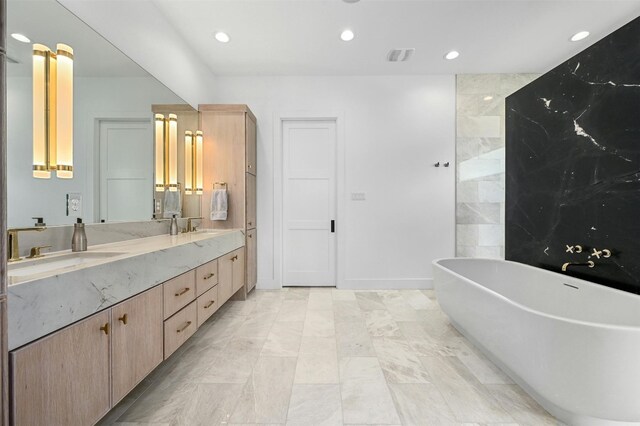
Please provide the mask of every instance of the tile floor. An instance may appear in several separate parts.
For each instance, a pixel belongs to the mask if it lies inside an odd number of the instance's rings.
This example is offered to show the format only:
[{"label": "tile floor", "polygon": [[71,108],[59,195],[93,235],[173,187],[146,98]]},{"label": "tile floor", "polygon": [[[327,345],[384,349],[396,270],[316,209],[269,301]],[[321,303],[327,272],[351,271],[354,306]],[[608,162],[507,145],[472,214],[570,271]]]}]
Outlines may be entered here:
[{"label": "tile floor", "polygon": [[558,423],[454,329],[440,309],[431,290],[371,291],[296,288],[279,291],[253,291],[248,301],[229,301],[179,350],[157,369],[103,419],[100,425],[215,425],[219,424],[354,425],[553,425]]}]

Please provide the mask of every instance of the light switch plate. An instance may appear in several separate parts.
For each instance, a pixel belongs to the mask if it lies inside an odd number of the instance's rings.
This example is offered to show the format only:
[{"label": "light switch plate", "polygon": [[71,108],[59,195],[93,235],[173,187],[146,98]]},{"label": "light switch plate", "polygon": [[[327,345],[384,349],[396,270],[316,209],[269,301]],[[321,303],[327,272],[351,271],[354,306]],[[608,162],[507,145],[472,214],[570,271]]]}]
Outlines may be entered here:
[{"label": "light switch plate", "polygon": [[366,199],[366,193],[362,192],[352,192],[351,195],[351,200],[354,201],[365,201]]},{"label": "light switch plate", "polygon": [[66,195],[67,201],[67,216],[76,217],[82,217],[82,195],[79,193],[70,193]]}]

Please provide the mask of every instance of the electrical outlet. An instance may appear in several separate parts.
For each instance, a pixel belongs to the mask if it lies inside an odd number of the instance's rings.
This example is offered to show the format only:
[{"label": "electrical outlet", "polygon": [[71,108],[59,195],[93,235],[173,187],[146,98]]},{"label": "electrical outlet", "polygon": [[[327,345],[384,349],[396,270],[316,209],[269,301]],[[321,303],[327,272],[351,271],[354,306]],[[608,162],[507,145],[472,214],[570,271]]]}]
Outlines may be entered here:
[{"label": "electrical outlet", "polygon": [[70,193],[66,195],[67,203],[67,216],[76,217],[82,217],[82,195],[79,193]]},{"label": "electrical outlet", "polygon": [[366,193],[362,192],[352,192],[351,195],[351,200],[354,201],[365,201],[366,199]]}]

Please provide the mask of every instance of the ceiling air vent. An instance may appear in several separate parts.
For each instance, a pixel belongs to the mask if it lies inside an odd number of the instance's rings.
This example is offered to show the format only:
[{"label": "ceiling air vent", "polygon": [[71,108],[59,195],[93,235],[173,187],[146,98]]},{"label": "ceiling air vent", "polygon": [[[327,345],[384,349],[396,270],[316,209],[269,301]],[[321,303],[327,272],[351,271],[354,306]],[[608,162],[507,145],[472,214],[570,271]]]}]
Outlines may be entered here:
[{"label": "ceiling air vent", "polygon": [[415,48],[399,48],[390,50],[387,56],[387,60],[391,62],[399,62],[408,61],[411,57],[415,51]]}]

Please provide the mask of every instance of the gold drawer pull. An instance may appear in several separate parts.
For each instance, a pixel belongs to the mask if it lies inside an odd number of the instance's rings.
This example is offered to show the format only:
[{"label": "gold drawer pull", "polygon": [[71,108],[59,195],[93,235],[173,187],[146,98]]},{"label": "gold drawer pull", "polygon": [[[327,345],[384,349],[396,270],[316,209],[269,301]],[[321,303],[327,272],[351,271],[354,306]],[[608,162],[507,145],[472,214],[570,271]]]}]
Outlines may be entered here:
[{"label": "gold drawer pull", "polygon": [[230,259],[232,260],[230,261],[234,261],[238,259],[238,256],[236,255]]},{"label": "gold drawer pull", "polygon": [[122,322],[125,326],[127,324],[128,320],[128,314],[125,313],[123,316],[118,318],[118,320]]},{"label": "gold drawer pull", "polygon": [[177,330],[177,333],[180,333],[187,329],[192,323],[191,321],[187,321],[185,325],[181,328]]},{"label": "gold drawer pull", "polygon": [[208,304],[204,306],[204,309],[207,309],[212,306],[215,302],[214,300],[211,300]]},{"label": "gold drawer pull", "polygon": [[186,293],[191,289],[187,287],[188,288],[185,288],[179,292],[175,293],[176,298],[177,297],[182,295]]},{"label": "gold drawer pull", "polygon": [[252,167],[251,163],[250,165],[249,163],[248,168],[251,169]]},{"label": "gold drawer pull", "polygon": [[248,222],[248,225],[251,226],[252,224],[252,222]]},{"label": "gold drawer pull", "polygon": [[254,236],[251,234],[249,234],[248,237],[251,238]]},{"label": "gold drawer pull", "polygon": [[207,280],[211,278],[215,275],[214,273],[210,273],[202,279]]},{"label": "gold drawer pull", "polygon": [[105,335],[108,335],[109,333],[110,327],[109,323],[105,323],[105,325],[101,327],[100,328],[101,331],[104,331]]}]

